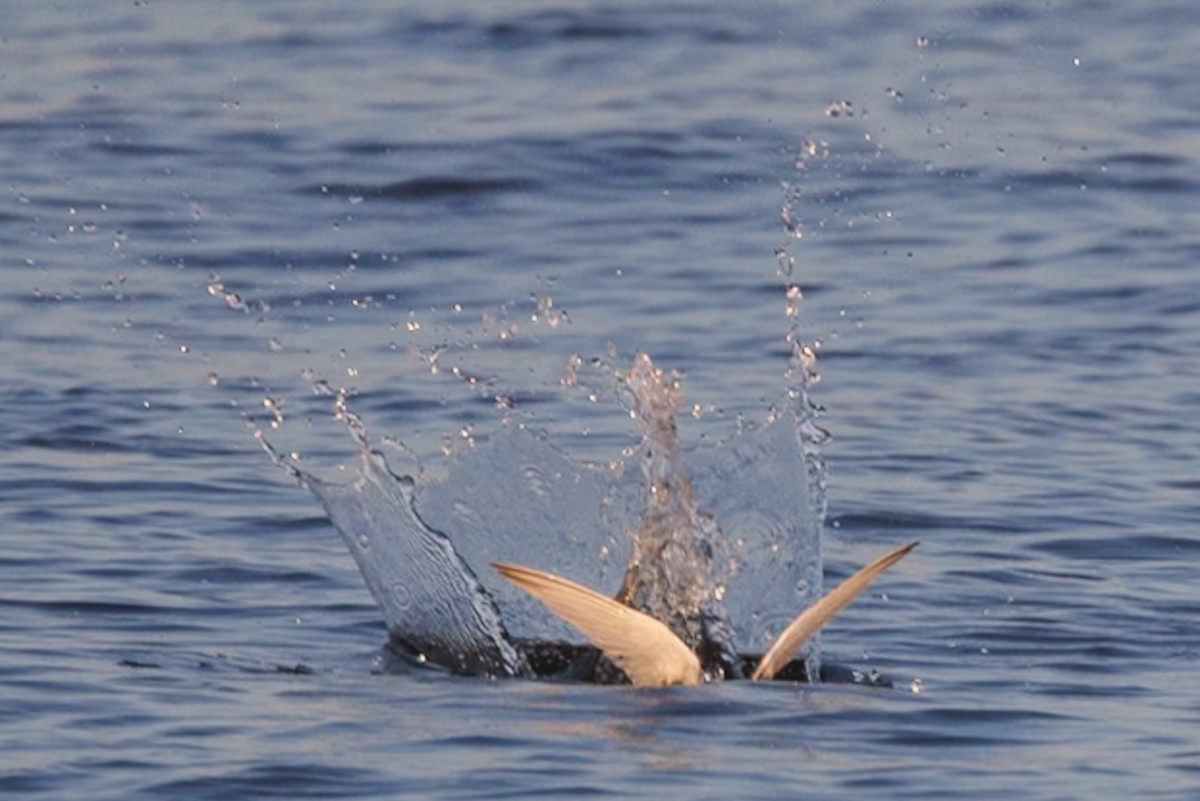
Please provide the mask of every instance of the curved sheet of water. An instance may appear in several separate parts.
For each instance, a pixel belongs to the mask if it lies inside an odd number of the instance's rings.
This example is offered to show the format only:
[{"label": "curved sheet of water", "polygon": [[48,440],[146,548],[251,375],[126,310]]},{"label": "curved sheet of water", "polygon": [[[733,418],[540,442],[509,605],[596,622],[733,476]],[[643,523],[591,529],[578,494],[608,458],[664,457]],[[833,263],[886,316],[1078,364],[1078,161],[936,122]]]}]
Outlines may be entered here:
[{"label": "curved sheet of water", "polygon": [[393,475],[382,453],[369,448],[363,437],[358,472],[353,482],[333,485],[301,470],[262,440],[269,453],[301,482],[321,503],[349,549],[371,593],[382,609],[390,634],[435,664],[463,673],[501,676],[528,675],[530,669],[510,640],[494,602],[446,535],[424,523],[413,502],[413,479]]},{"label": "curved sheet of water", "polygon": [[[728,651],[761,652],[798,611],[820,596],[819,538],[823,520],[819,458],[804,448],[807,401],[801,388],[789,387],[790,404],[763,426],[748,426],[722,443],[679,449],[675,425],[681,396],[678,376],[666,376],[643,354],[622,381],[645,436],[634,454],[605,466],[575,461],[540,434],[511,421],[454,458],[443,479],[434,478],[401,448],[407,462],[398,474],[372,444],[360,420],[339,400],[339,413],[360,445],[359,471],[349,484],[330,484],[306,472],[262,441],[272,456],[317,497],[346,542],[393,635],[438,664],[466,673],[519,676],[530,672],[514,643],[532,640],[581,640],[578,634],[485,566],[496,559],[537,566],[617,596],[669,623],[693,648],[703,639],[721,638]],[[811,674],[819,668],[818,648],[811,644],[804,653]],[[635,459],[642,469],[627,469]]]}]

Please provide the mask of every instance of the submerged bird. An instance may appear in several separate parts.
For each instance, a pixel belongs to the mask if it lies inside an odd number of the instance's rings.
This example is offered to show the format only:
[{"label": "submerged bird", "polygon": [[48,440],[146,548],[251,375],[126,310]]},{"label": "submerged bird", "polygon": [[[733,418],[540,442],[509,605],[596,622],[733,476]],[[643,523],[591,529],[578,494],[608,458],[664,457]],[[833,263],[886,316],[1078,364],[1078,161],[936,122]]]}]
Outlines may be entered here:
[{"label": "submerged bird", "polygon": [[[501,575],[542,602],[560,617],[578,629],[626,674],[634,686],[690,685],[705,681],[706,671],[698,655],[663,622],[614,599],[564,578],[531,568],[504,563],[492,563]],[[868,564],[805,610],[788,625],[762,657],[750,678],[756,680],[771,680],[801,645],[864,590],[870,582],[909,553],[918,543],[912,542],[888,553]]]},{"label": "submerged bird", "polygon": [[[644,353],[622,381],[631,399],[629,410],[644,430],[641,454],[643,513],[629,534],[631,547],[622,584],[614,599],[566,579],[528,567],[493,562],[501,576],[538,599],[588,638],[590,645],[513,634],[501,610],[508,610],[491,584],[481,581],[450,535],[428,524],[417,503],[417,480],[392,473],[382,453],[371,447],[361,421],[342,403],[337,409],[361,448],[360,472],[350,484],[329,484],[308,473],[259,437],[269,455],[318,498],[348,547],[388,625],[390,655],[464,674],[660,686],[723,679],[817,680],[815,661],[791,658],[803,643],[864,590],[868,583],[907,554],[917,543],[900,547],[869,564],[801,613],[779,636],[763,657],[740,650],[725,599],[726,587],[739,568],[738,539],[726,537],[714,514],[700,507],[679,444],[675,421],[681,404],[680,377],[660,371]],[[598,479],[519,426],[508,432],[528,463],[543,465],[573,491]],[[523,471],[511,497],[544,504],[546,497],[527,498],[528,482]],[[819,678],[839,680],[835,665],[828,673],[822,665]],[[601,504],[615,497],[603,488]],[[763,436],[779,436],[768,427]],[[794,530],[803,537],[805,525]]]},{"label": "submerged bird", "polygon": [[[536,598],[579,631],[636,686],[694,684],[713,678],[773,679],[790,663],[793,654],[816,632],[864,590],[870,582],[909,553],[918,543],[902,546],[873,561],[802,612],[784,630],[760,659],[740,653],[734,642],[733,627],[723,601],[718,561],[727,540],[715,518],[700,508],[679,445],[676,421],[682,398],[679,377],[664,373],[643,353],[624,380],[631,397],[631,411],[643,428],[642,469],[646,483],[645,506],[639,526],[632,534],[632,550],[621,587],[614,599],[564,578],[529,567],[492,562],[501,575]],[[603,683],[622,680],[622,676],[583,655],[567,673]]]}]

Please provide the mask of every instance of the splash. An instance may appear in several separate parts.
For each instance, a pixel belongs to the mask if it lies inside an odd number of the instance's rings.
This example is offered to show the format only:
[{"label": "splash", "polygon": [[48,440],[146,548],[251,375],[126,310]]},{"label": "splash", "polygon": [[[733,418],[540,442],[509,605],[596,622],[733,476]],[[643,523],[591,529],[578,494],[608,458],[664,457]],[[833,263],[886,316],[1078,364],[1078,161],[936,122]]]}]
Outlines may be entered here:
[{"label": "splash", "polygon": [[666,623],[693,651],[711,646],[710,661],[717,661],[726,672],[739,662],[732,641],[732,629],[724,604],[717,563],[726,555],[725,540],[715,518],[698,507],[693,486],[678,443],[677,418],[683,397],[679,375],[669,376],[655,366],[649,356],[641,352],[623,382],[631,400],[630,414],[641,424],[643,436],[640,453],[645,499],[640,523],[632,535],[632,552],[617,599]]},{"label": "splash", "polygon": [[[680,444],[678,423],[683,394],[680,376],[660,371],[647,354],[638,354],[631,371],[618,376],[618,394],[641,429],[641,443],[629,456],[601,466],[572,460],[540,434],[508,418],[492,436],[475,435],[473,446],[455,455],[443,478],[433,478],[401,443],[389,441],[406,468],[397,474],[341,394],[335,401],[336,412],[359,446],[356,478],[347,484],[330,484],[304,471],[295,460],[276,451],[257,428],[256,434],[273,459],[316,496],[343,537],[386,620],[392,639],[419,657],[461,673],[523,677],[538,674],[537,643],[580,642],[579,635],[485,566],[497,560],[538,566],[609,593],[663,621],[721,675],[740,675],[739,655],[761,653],[798,611],[812,603],[820,593],[819,539],[823,520],[823,470],[810,438],[811,410],[804,389],[809,376],[797,347],[781,403],[761,426],[746,422],[737,434],[718,444],[686,448]],[[810,679],[819,671],[819,653],[814,643],[801,655]]]}]

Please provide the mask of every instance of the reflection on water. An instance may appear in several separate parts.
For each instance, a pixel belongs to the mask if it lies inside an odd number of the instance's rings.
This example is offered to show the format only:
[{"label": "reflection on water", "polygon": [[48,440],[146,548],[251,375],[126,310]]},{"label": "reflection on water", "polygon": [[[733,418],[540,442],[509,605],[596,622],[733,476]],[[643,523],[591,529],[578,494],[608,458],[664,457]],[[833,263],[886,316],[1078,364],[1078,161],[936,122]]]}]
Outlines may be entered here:
[{"label": "reflection on water", "polygon": [[[352,482],[334,485],[317,477],[271,446],[259,428],[255,432],[273,459],[316,496],[343,537],[383,614],[393,640],[430,662],[467,674],[526,676],[541,672],[542,659],[528,644],[549,641],[579,641],[576,633],[484,567],[495,559],[529,564],[598,588],[663,621],[693,649],[710,649],[708,658],[737,673],[740,653],[761,651],[820,591],[819,539],[824,509],[821,463],[811,435],[812,413],[804,389],[811,372],[797,346],[781,403],[761,426],[743,422],[739,431],[723,441],[687,449],[679,442],[678,417],[683,397],[681,376],[658,369],[647,354],[638,354],[630,371],[617,375],[618,394],[641,429],[641,445],[625,458],[601,466],[571,459],[539,433],[509,418],[491,436],[477,436],[470,447],[451,456],[444,478],[434,479],[399,441],[387,438],[377,446],[343,394],[336,394],[335,413],[359,445],[358,469]],[[811,644],[803,655],[811,678],[819,669],[818,648]]]}]

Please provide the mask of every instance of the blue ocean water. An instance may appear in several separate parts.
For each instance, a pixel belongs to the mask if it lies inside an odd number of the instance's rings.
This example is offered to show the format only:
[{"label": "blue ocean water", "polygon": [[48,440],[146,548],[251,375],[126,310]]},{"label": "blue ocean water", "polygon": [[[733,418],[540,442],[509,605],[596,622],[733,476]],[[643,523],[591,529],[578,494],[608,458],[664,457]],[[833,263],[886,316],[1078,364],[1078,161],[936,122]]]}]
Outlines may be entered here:
[{"label": "blue ocean water", "polygon": [[[8,3],[0,11],[0,343],[0,754],[0,792],[11,798],[387,798],[604,797],[1191,798],[1200,786],[1197,595],[1200,305],[1200,97],[1193,91],[1200,12],[1189,3],[772,4],[363,2],[352,7],[272,0],[254,3]],[[823,547],[828,581],[909,538],[923,544],[823,634],[826,660],[892,677],[897,689],[733,683],[659,691],[466,679],[424,670],[382,672],[383,622],[336,533],[312,498],[269,463],[243,420],[254,415],[278,446],[330,478],[353,470],[354,449],[318,387],[346,388],[373,434],[399,438],[433,470],[512,416],[545,431],[576,459],[619,461],[637,436],[606,375],[642,350],[685,376],[684,440],[715,443],[779,403],[793,322],[817,355],[829,512]]]}]

